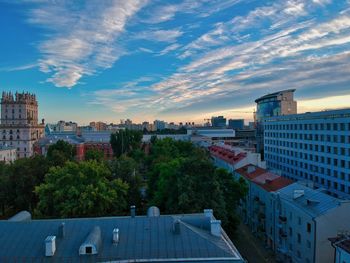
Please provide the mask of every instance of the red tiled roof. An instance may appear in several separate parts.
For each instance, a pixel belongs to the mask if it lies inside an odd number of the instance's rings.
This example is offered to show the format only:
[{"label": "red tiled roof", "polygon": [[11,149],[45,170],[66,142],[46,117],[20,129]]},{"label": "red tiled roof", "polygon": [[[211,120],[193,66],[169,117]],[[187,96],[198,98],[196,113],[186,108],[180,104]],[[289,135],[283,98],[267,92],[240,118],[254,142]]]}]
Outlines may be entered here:
[{"label": "red tiled roof", "polygon": [[272,180],[266,180],[264,184],[260,184],[261,187],[267,191],[270,192],[276,191],[289,185],[293,183],[293,181],[284,177],[278,176],[278,177]]},{"label": "red tiled roof", "polygon": [[236,153],[225,148],[218,146],[214,145],[209,147],[209,152],[210,150],[211,155],[215,156],[220,159],[224,160],[226,162],[231,164],[235,164],[240,161],[246,157],[246,153],[240,153],[236,154]]},{"label": "red tiled roof", "polygon": [[[267,172],[266,170],[257,166],[250,164],[247,165],[242,167],[236,170],[236,173],[240,174],[240,175],[245,177],[246,179],[250,180],[250,181],[259,176]],[[255,167],[255,170],[250,173],[248,173],[248,167],[251,166]]]}]

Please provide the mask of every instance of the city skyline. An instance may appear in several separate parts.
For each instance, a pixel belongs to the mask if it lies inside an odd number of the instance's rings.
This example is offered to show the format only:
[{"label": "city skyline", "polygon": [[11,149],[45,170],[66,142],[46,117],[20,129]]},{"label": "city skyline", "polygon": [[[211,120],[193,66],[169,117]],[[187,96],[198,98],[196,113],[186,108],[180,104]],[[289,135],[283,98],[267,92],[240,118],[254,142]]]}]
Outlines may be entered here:
[{"label": "city skyline", "polygon": [[85,125],[94,120],[118,123],[120,119],[131,119],[136,122],[149,121],[160,119],[170,122],[191,121],[203,123],[205,118],[221,115],[231,118],[242,118],[253,120],[254,100],[262,95],[289,88],[296,88],[295,98],[298,102],[298,112],[315,111],[348,107],[350,75],[350,2],[325,0],[301,1],[242,1],[238,0],[204,1],[185,0],[168,2],[141,1],[65,2],[46,3],[41,1],[1,1],[0,6],[1,33],[4,37],[1,44],[0,81],[1,89],[5,91],[28,91],[37,94],[40,109],[39,117],[51,123],[61,120],[71,120]]}]

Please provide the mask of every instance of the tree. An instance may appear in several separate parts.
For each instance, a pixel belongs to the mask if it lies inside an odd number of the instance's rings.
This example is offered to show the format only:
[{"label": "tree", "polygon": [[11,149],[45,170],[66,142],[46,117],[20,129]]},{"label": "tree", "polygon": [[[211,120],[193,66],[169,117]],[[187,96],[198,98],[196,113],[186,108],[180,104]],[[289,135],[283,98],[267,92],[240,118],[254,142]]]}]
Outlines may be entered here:
[{"label": "tree", "polygon": [[140,148],[142,137],[143,136],[141,131],[137,131],[126,129],[124,130],[120,130],[113,134],[111,134],[111,137],[110,142],[115,156],[118,157],[122,155],[123,154],[127,154],[131,152],[133,150]]},{"label": "tree", "polygon": [[47,152],[47,158],[51,165],[52,166],[62,166],[64,165],[66,161],[71,161],[73,160],[75,155],[75,151],[74,146],[62,140],[58,140],[55,144],[50,145]]},{"label": "tree", "polygon": [[83,217],[115,215],[125,211],[127,204],[126,197],[127,199],[128,184],[119,179],[112,179],[110,171],[105,164],[94,161],[85,161],[80,163],[66,162],[63,167],[51,167],[48,174],[46,175],[44,183],[36,187],[35,190],[39,197],[39,201],[35,214],[41,217]]},{"label": "tree", "polygon": [[113,177],[120,179],[125,182],[128,183],[129,187],[128,194],[128,198],[129,204],[133,204],[141,208],[141,203],[142,199],[141,194],[142,178],[139,172],[139,164],[132,158],[125,155],[122,155],[112,163],[111,167],[112,171]]},{"label": "tree", "polygon": [[90,149],[86,151],[85,155],[85,159],[86,161],[93,160],[100,162],[104,160],[104,152],[100,151],[102,150],[94,149]]},{"label": "tree", "polygon": [[157,140],[153,146],[151,152],[150,171],[148,175],[148,191],[151,204],[157,205],[160,209],[166,213],[194,213],[201,211],[205,208],[213,208],[216,217],[222,220],[224,228],[229,234],[233,234],[236,228],[238,218],[235,213],[235,209],[238,202],[246,194],[247,188],[244,182],[234,180],[232,174],[225,170],[216,168],[205,151],[188,142],[179,142],[169,139],[164,140]]},{"label": "tree", "polygon": [[6,214],[8,209],[11,214],[12,213],[22,210],[26,210],[33,211],[38,201],[37,197],[34,192],[35,186],[43,182],[44,177],[49,168],[48,162],[46,161],[45,157],[36,155],[30,158],[24,158],[16,160],[14,163],[8,164],[2,167],[0,173],[1,173],[0,184],[0,197],[2,205],[2,212]]}]

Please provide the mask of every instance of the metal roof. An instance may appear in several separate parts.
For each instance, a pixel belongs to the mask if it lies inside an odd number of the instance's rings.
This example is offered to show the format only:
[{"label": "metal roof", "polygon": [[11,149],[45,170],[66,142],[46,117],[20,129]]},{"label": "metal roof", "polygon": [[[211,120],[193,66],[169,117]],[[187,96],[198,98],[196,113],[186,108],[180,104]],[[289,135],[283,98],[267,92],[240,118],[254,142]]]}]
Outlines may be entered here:
[{"label": "metal roof", "polygon": [[314,217],[320,216],[321,215],[327,213],[327,211],[340,206],[343,201],[331,196],[324,193],[319,190],[315,190],[305,186],[299,183],[293,183],[281,189],[277,192],[281,199],[285,200],[301,209],[302,210],[307,213]]},{"label": "metal roof", "polygon": [[[119,262],[152,262],[156,261],[161,262],[177,261],[196,262],[243,262],[242,258],[230,240],[224,235],[217,237],[210,234],[210,219],[203,214],[194,214],[192,215],[163,215],[156,217],[137,216],[133,218],[127,217],[88,218],[74,219],[34,220],[23,222],[0,221],[0,262],[12,262],[16,260],[23,262],[104,262],[108,261]],[[84,242],[92,229],[97,226],[101,229],[101,245],[97,255],[79,255],[79,248]],[[54,257],[45,257],[44,244],[46,237],[56,235],[56,251]],[[178,219],[180,220],[180,234],[173,234],[173,222]],[[119,243],[112,243],[113,230],[119,228]],[[58,236],[58,228],[64,222],[65,224],[65,237]]]}]

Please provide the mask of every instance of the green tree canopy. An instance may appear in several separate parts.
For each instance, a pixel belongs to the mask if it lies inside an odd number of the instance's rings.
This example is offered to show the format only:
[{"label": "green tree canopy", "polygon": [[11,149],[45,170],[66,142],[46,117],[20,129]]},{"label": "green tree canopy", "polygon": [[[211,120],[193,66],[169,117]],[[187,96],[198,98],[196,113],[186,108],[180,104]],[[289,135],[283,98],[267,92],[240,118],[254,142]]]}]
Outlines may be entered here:
[{"label": "green tree canopy", "polygon": [[2,205],[2,213],[5,214],[7,209],[11,213],[21,210],[26,210],[33,211],[38,201],[37,197],[34,192],[35,186],[43,182],[44,177],[50,167],[44,156],[34,156],[30,158],[21,158],[10,164],[1,165],[0,172],[0,201]]},{"label": "green tree canopy", "polygon": [[141,131],[138,131],[126,129],[124,130],[120,130],[113,134],[111,134],[111,137],[110,142],[115,156],[119,157],[123,154],[127,154],[131,152],[133,150],[140,148],[142,137],[143,136]]},{"label": "green tree canopy", "polygon": [[128,183],[129,187],[128,196],[128,200],[129,204],[137,205],[136,206],[141,208],[141,203],[142,199],[141,196],[140,189],[142,185],[142,178],[139,172],[139,163],[132,158],[122,154],[119,158],[112,162],[111,168],[112,172],[114,178],[118,178],[127,183]]},{"label": "green tree canopy", "polygon": [[94,149],[90,149],[86,151],[85,155],[85,159],[86,161],[93,160],[100,162],[104,160],[104,152],[100,151],[102,150]]},{"label": "green tree canopy", "polygon": [[46,175],[44,183],[36,187],[35,191],[38,195],[40,200],[37,207],[36,214],[40,217],[83,217],[115,215],[120,213],[126,209],[127,204],[126,197],[127,199],[128,184],[119,179],[112,179],[110,171],[105,164],[94,161],[79,162],[81,163],[68,162],[62,167],[51,167],[48,174]]},{"label": "green tree canopy", "polygon": [[224,169],[218,169],[214,166],[207,153],[202,149],[196,147],[191,143],[174,141],[169,139],[165,140],[157,140],[152,148],[151,159],[152,165],[149,173],[148,190],[151,204],[157,205],[160,209],[166,213],[196,213],[206,208],[213,208],[216,217],[222,220],[224,228],[228,233],[233,234],[236,228],[238,220],[235,213],[236,206],[241,198],[246,194],[247,188],[244,181],[235,181],[231,173]]},{"label": "green tree canopy", "polygon": [[71,161],[73,160],[75,155],[75,151],[74,146],[62,140],[58,140],[55,144],[50,145],[47,152],[47,158],[48,160],[52,166],[62,166],[64,165],[66,161]]}]

